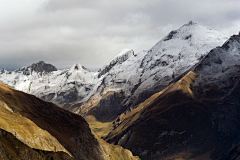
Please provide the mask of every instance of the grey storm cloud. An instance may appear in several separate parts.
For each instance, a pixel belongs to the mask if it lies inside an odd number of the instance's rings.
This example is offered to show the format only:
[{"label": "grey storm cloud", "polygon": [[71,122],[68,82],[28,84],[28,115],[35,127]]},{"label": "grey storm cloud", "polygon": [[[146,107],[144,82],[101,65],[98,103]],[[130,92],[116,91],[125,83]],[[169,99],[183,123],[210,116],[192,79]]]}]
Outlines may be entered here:
[{"label": "grey storm cloud", "polygon": [[240,29],[240,0],[179,0],[123,0],[119,1],[113,0],[100,0],[96,1],[90,0],[86,1],[80,0],[20,0],[0,0],[0,68],[4,68],[11,70],[43,60],[54,65],[58,68],[67,68],[76,63],[80,63],[88,68],[98,68],[106,63],[116,54],[124,48],[130,48],[137,52],[150,49],[156,43],[172,30],[177,29],[190,20],[196,22],[201,25],[217,30],[224,33],[228,36],[238,33]]}]

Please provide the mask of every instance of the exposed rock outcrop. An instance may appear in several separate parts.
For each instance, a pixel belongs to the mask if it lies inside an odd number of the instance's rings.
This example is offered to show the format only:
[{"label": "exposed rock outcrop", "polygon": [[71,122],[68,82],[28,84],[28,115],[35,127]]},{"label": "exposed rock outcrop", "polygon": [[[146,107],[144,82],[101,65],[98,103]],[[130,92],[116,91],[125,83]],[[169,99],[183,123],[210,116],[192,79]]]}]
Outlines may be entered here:
[{"label": "exposed rock outcrop", "polygon": [[39,62],[35,64],[34,62],[30,67],[29,65],[29,68],[33,68],[31,69],[37,72],[45,72],[49,73],[47,72],[57,71],[57,68],[54,66],[50,64],[48,64],[43,61],[39,61]]}]

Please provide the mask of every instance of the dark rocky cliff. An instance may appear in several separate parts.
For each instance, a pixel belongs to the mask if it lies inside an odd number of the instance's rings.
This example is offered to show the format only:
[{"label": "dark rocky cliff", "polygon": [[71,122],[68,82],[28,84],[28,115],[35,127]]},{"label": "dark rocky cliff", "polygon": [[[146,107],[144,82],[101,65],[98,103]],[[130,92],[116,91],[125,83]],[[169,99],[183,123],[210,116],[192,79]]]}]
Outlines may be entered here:
[{"label": "dark rocky cliff", "polygon": [[57,68],[54,66],[50,64],[45,63],[44,61],[39,61],[38,63],[34,63],[30,66],[29,67],[29,68],[33,68],[31,69],[37,72],[48,72],[57,71]]}]

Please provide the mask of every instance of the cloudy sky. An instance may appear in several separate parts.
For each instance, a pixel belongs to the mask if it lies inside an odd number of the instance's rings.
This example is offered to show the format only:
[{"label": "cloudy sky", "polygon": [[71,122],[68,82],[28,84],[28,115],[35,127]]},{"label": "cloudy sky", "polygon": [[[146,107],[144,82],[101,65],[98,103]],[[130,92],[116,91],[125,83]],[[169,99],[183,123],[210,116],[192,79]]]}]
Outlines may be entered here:
[{"label": "cloudy sky", "polygon": [[236,34],[240,31],[240,0],[93,0],[9,0],[0,0],[0,68],[5,68],[8,70],[13,70],[42,60],[54,65],[59,69],[71,67],[74,63],[80,63],[90,69],[99,68],[107,62],[116,54],[124,48],[129,48],[137,52],[150,49],[156,43],[172,30],[177,29],[190,20],[192,20],[200,25],[217,30],[229,36]]}]

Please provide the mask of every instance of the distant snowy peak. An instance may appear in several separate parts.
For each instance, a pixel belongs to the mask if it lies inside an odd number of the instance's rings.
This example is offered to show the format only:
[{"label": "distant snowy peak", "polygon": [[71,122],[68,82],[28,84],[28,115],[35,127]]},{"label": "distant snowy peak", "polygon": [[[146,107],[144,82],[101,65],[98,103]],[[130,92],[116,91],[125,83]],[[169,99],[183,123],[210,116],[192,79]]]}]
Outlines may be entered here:
[{"label": "distant snowy peak", "polygon": [[2,68],[0,71],[0,75],[1,74],[8,72],[6,69]]},{"label": "distant snowy peak", "polygon": [[191,32],[197,28],[197,27],[201,27],[197,25],[198,24],[191,21],[189,23],[185,24],[177,30],[175,30],[171,31],[168,35],[163,38],[163,41],[166,41],[177,38],[181,39],[186,40],[190,39],[192,37]]},{"label": "distant snowy peak", "polygon": [[99,72],[98,77],[99,78],[103,75],[110,71],[112,67],[113,68],[116,64],[120,64],[124,62],[131,57],[134,56],[134,51],[130,49],[123,49],[123,50],[114,56],[109,63],[98,71]]},{"label": "distant snowy peak", "polygon": [[[57,71],[57,68],[51,64],[48,64],[43,61],[38,61],[40,62],[34,63],[33,64],[29,66],[25,66],[18,69],[13,72],[17,73],[22,73],[24,75],[30,75],[34,72],[39,73],[41,76],[43,72],[44,73],[49,73],[53,71]],[[12,73],[12,72],[8,72],[11,73]]]},{"label": "distant snowy peak", "polygon": [[85,67],[78,63],[79,64],[75,64],[68,70],[66,74],[68,81],[81,81],[83,83],[94,83],[95,81],[94,77],[96,73],[90,71],[85,68]]},{"label": "distant snowy peak", "polygon": [[79,63],[75,64],[70,68],[70,71],[84,71],[91,72],[86,69],[88,68],[86,68]]},{"label": "distant snowy peak", "polygon": [[145,66],[145,68],[150,69],[154,68],[157,65],[167,66],[168,64],[184,59],[192,62],[190,63],[195,63],[201,58],[208,53],[211,49],[221,45],[229,38],[220,32],[203,27],[191,21],[184,25],[177,30],[172,31],[155,45],[149,50],[147,55],[144,58],[141,67]]},{"label": "distant snowy peak", "polygon": [[[177,30],[174,30],[172,31],[155,45],[148,51],[151,52],[161,52],[160,48],[164,47],[164,44],[169,43],[171,44],[172,43],[177,39],[182,41],[183,42],[188,42],[189,45],[193,45],[202,46],[202,45],[210,42],[215,44],[221,39],[227,40],[228,38],[227,36],[217,31],[209,29],[205,27],[198,25],[198,24],[191,21],[189,23],[185,24]],[[180,44],[175,44],[178,45]]]}]

